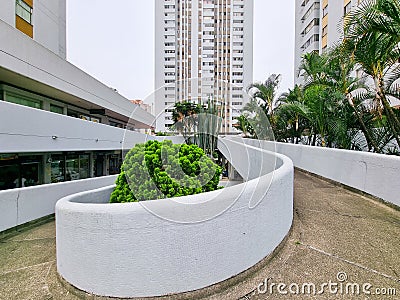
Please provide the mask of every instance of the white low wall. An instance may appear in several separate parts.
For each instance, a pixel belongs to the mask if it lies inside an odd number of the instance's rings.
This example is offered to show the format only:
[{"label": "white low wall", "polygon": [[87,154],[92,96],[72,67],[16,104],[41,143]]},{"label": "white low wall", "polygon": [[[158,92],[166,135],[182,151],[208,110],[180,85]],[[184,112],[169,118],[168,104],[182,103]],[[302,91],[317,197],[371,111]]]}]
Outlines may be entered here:
[{"label": "white low wall", "polygon": [[79,192],[106,186],[115,183],[116,175],[112,176],[108,176],[61,183],[55,183],[31,187],[12,189],[13,190],[0,191],[0,210],[1,214],[0,223],[0,232],[5,230],[40,218],[55,213],[55,205],[58,200],[67,195]]},{"label": "white low wall", "polygon": [[[156,296],[195,290],[223,281],[248,269],[271,253],[281,242],[290,230],[293,217],[293,166],[290,160],[284,156],[230,141],[221,141],[221,151],[227,152],[227,158],[234,158],[240,153],[251,153],[246,156],[252,159],[252,153],[268,162],[274,162],[268,168],[261,168],[262,172],[271,171],[247,182],[220,190],[196,195],[163,200],[145,201],[140,203],[106,204],[113,187],[108,187],[67,196],[56,203],[57,255],[57,268],[61,276],[77,288],[98,295],[120,297],[137,297]],[[230,162],[234,165],[245,165],[245,159]],[[243,167],[243,173],[250,172]],[[277,167],[274,171],[275,159]],[[252,199],[258,200],[252,204]],[[158,216],[153,212],[160,212]]]},{"label": "white low wall", "polygon": [[[380,198],[395,205],[400,206],[400,183],[399,179],[400,169],[400,157],[373,153],[310,146],[285,143],[281,143],[263,142],[263,148],[273,150],[290,158],[293,162],[294,166],[299,168],[324,177],[346,185]],[[256,140],[246,139],[247,144],[259,147],[259,141]]]},{"label": "white low wall", "polygon": [[0,138],[0,153],[46,152],[69,151],[79,151],[114,150],[129,149],[133,147],[138,143],[142,143],[151,140],[163,140],[168,139],[180,143],[184,143],[184,138],[180,136],[157,137],[114,127],[108,125],[91,122],[59,114],[6,102],[0,100],[0,117],[1,121]]},{"label": "white low wall", "polygon": [[87,121],[59,114],[49,112],[2,101],[0,101],[0,116],[1,120],[0,141],[0,153],[46,152],[65,151],[117,150],[124,148],[132,148],[136,143],[143,142],[149,139],[154,139],[155,137],[102,124]]}]

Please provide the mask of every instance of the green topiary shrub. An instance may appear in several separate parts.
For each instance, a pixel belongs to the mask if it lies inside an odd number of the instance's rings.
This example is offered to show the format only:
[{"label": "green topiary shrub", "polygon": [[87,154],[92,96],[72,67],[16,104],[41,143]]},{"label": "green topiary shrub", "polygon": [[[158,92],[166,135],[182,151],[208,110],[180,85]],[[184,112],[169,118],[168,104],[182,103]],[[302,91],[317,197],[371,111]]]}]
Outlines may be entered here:
[{"label": "green topiary shrub", "polygon": [[219,188],[218,185],[222,169],[206,156],[203,150],[196,145],[174,144],[170,141],[149,141],[144,144],[138,144],[128,152],[122,165],[121,172],[116,181],[116,186],[110,197],[110,203],[115,203],[132,202],[157,199],[176,197],[201,193],[215,190]]}]

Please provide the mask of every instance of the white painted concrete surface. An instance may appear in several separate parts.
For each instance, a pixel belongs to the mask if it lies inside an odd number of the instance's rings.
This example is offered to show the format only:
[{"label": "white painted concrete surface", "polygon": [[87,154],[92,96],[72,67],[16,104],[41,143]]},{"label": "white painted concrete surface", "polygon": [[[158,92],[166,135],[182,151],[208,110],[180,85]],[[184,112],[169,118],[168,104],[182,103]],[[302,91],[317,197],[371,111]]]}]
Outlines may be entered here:
[{"label": "white painted concrete surface", "polygon": [[[400,182],[399,178],[400,170],[400,157],[365,152],[344,150],[282,143],[263,142],[263,149],[276,149],[276,151],[290,158],[296,167],[338,182],[375,196],[399,206],[400,206]],[[247,139],[245,143],[259,147],[259,141]]]},{"label": "white painted concrete surface", "polygon": [[[196,195],[176,198],[123,204],[101,204],[107,202],[113,187],[108,187],[67,196],[59,201],[56,206],[57,250],[57,268],[62,277],[78,288],[94,294],[121,297],[138,297],[162,295],[199,289],[230,278],[251,267],[268,255],[276,248],[287,234],[292,224],[293,212],[293,166],[290,160],[284,156],[230,141],[222,141],[221,148],[231,154],[227,157],[233,158],[251,148],[250,152],[263,154],[256,157],[271,161],[277,160],[277,169],[247,182],[220,190]],[[173,216],[176,221],[169,221],[150,212],[159,212],[169,217]],[[216,217],[201,221],[202,217],[206,218],[220,211],[223,206],[226,210]],[[247,159],[230,162],[235,166],[248,164]],[[249,207],[254,197],[263,200]],[[246,168],[242,167],[243,172],[246,173]]]},{"label": "white painted concrete surface", "polygon": [[34,32],[33,36],[34,40],[41,44],[64,59],[66,59],[66,0],[34,0],[33,16],[33,26]]},{"label": "white painted concrete surface", "polygon": [[63,151],[115,150],[119,150],[123,148],[131,148],[137,143],[144,142],[148,139],[156,139],[153,137],[136,132],[113,127],[108,125],[91,122],[59,114],[49,112],[2,101],[0,101],[0,116],[1,120],[0,135],[0,153],[46,152]]},{"label": "white painted concrete surface", "polygon": [[0,191],[0,209],[1,213],[0,224],[0,232],[24,223],[38,219],[45,216],[53,214],[55,211],[55,205],[58,200],[67,195],[83,191],[102,187],[113,184],[116,178],[116,174],[112,176],[108,176],[61,183],[56,183],[37,186]]},{"label": "white painted concrete surface", "polygon": [[25,78],[32,80],[26,88],[34,92],[40,91],[41,93],[59,100],[67,102],[72,98],[78,98],[93,104],[93,107],[101,107],[116,113],[133,119],[144,124],[151,125],[154,123],[154,116],[133,104],[127,99],[91,76],[40,44],[0,19],[0,72],[2,68],[13,72],[12,77],[7,77],[7,82],[14,82],[17,75],[21,75]]},{"label": "white painted concrete surface", "polygon": [[15,7],[16,5],[14,0],[2,0],[1,4],[0,15],[0,20],[2,20],[8,24],[9,25],[15,27],[15,18],[16,20],[15,11]]}]

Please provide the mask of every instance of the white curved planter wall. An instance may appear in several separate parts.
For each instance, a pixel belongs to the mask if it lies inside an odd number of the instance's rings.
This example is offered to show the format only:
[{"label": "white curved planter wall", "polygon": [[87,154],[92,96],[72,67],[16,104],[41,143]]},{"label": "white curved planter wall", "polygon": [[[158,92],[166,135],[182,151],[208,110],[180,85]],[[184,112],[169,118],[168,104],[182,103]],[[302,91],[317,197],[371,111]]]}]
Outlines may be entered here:
[{"label": "white curved planter wall", "polygon": [[[59,274],[74,286],[85,291],[100,295],[120,297],[136,297],[155,296],[195,290],[217,283],[236,275],[251,267],[268,255],[279,245],[290,229],[293,217],[293,165],[289,159],[277,154],[278,168],[273,172],[239,185],[212,192],[191,196],[177,198],[180,202],[201,203],[217,195],[218,200],[214,205],[237,197],[236,202],[222,214],[207,221],[186,224],[167,221],[152,214],[139,203],[117,204],[102,204],[108,201],[113,186],[69,196],[60,200],[56,206],[57,250],[57,265]],[[147,201],[146,205],[169,210],[172,200],[163,200]],[[245,152],[248,147],[234,142],[227,142],[224,147],[232,153],[240,151]],[[177,216],[183,216],[191,213],[187,204],[174,208]],[[250,199],[256,193],[262,196],[262,201],[252,209],[248,208]],[[252,151],[260,153],[269,161],[274,161],[276,154],[253,148]],[[212,205],[205,206],[210,210],[215,209]]]},{"label": "white curved planter wall", "polygon": [[[263,148],[271,150],[273,149],[291,159],[296,167],[360,190],[394,204],[400,206],[400,183],[399,179],[400,169],[400,157],[356,151],[309,146],[283,143],[263,142]],[[256,140],[245,139],[247,144],[258,147],[260,142]]]}]

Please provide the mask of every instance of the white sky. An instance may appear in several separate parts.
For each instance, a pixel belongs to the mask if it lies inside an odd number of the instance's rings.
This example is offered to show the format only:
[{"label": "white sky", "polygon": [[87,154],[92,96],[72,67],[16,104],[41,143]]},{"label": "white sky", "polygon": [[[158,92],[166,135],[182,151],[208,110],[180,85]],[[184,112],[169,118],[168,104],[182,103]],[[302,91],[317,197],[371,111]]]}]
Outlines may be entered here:
[{"label": "white sky", "polygon": [[[129,99],[144,99],[153,92],[154,80],[154,0],[67,0],[67,59],[74,64],[105,84],[118,90],[123,95]],[[283,92],[293,86],[294,50],[294,0],[254,0],[254,52],[253,56],[254,66],[253,81],[264,81],[272,73],[283,74],[279,92]]]}]

